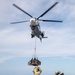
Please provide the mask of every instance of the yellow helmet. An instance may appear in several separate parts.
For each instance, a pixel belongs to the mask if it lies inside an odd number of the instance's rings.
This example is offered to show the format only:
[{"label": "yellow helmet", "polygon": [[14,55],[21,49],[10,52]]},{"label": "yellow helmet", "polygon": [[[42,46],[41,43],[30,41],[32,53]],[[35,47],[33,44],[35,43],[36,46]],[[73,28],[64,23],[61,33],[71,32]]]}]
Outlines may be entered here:
[{"label": "yellow helmet", "polygon": [[36,75],[40,75],[42,71],[40,67],[36,66],[33,70],[33,73]]}]

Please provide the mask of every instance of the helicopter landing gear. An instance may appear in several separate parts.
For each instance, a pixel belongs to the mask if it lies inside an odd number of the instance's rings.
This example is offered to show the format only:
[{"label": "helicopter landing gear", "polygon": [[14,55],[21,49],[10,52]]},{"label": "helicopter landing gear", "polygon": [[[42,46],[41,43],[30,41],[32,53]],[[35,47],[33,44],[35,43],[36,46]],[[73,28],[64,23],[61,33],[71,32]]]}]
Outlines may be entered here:
[{"label": "helicopter landing gear", "polygon": [[41,33],[42,38],[44,38],[44,32]]},{"label": "helicopter landing gear", "polygon": [[32,32],[31,34],[31,38],[35,37],[35,36]]}]

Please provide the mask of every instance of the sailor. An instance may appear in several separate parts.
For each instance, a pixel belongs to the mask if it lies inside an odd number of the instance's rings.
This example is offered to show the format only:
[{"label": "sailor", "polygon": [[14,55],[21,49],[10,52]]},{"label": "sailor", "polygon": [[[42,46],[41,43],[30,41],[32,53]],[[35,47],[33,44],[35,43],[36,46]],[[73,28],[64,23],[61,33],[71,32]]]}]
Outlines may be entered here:
[{"label": "sailor", "polygon": [[36,66],[33,70],[34,75],[40,75],[42,71],[40,67]]},{"label": "sailor", "polygon": [[56,71],[55,74],[56,75],[64,75],[64,73],[60,71]]}]

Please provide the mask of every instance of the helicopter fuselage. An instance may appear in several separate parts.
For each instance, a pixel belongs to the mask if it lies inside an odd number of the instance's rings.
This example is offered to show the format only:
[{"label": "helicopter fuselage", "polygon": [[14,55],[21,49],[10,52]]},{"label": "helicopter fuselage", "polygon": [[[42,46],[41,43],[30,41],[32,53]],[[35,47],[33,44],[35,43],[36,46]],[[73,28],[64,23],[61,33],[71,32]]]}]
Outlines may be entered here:
[{"label": "helicopter fuselage", "polygon": [[30,21],[31,34],[31,38],[35,37],[35,36],[39,38],[40,38],[40,40],[44,37],[44,33],[41,31],[39,23],[37,19],[35,18],[31,18]]}]

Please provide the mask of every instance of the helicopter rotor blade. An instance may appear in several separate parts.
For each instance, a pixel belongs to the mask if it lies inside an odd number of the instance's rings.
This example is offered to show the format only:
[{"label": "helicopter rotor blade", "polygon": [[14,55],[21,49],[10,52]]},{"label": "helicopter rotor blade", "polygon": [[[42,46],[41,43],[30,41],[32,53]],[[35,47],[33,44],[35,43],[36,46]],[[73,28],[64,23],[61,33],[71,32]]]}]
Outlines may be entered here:
[{"label": "helicopter rotor blade", "polygon": [[32,16],[28,13],[15,4],[12,5],[17,8],[26,14],[32,18],[34,16]]},{"label": "helicopter rotor blade", "polygon": [[50,10],[56,5],[59,3],[57,2],[55,3],[49,8],[42,14],[37,18],[38,20],[41,16],[42,17]]},{"label": "helicopter rotor blade", "polygon": [[30,22],[28,21],[20,21],[18,22],[11,22],[11,24],[15,24],[19,23]]},{"label": "helicopter rotor blade", "polygon": [[54,20],[45,20],[39,19],[39,21],[48,22],[62,22],[64,21]]}]

